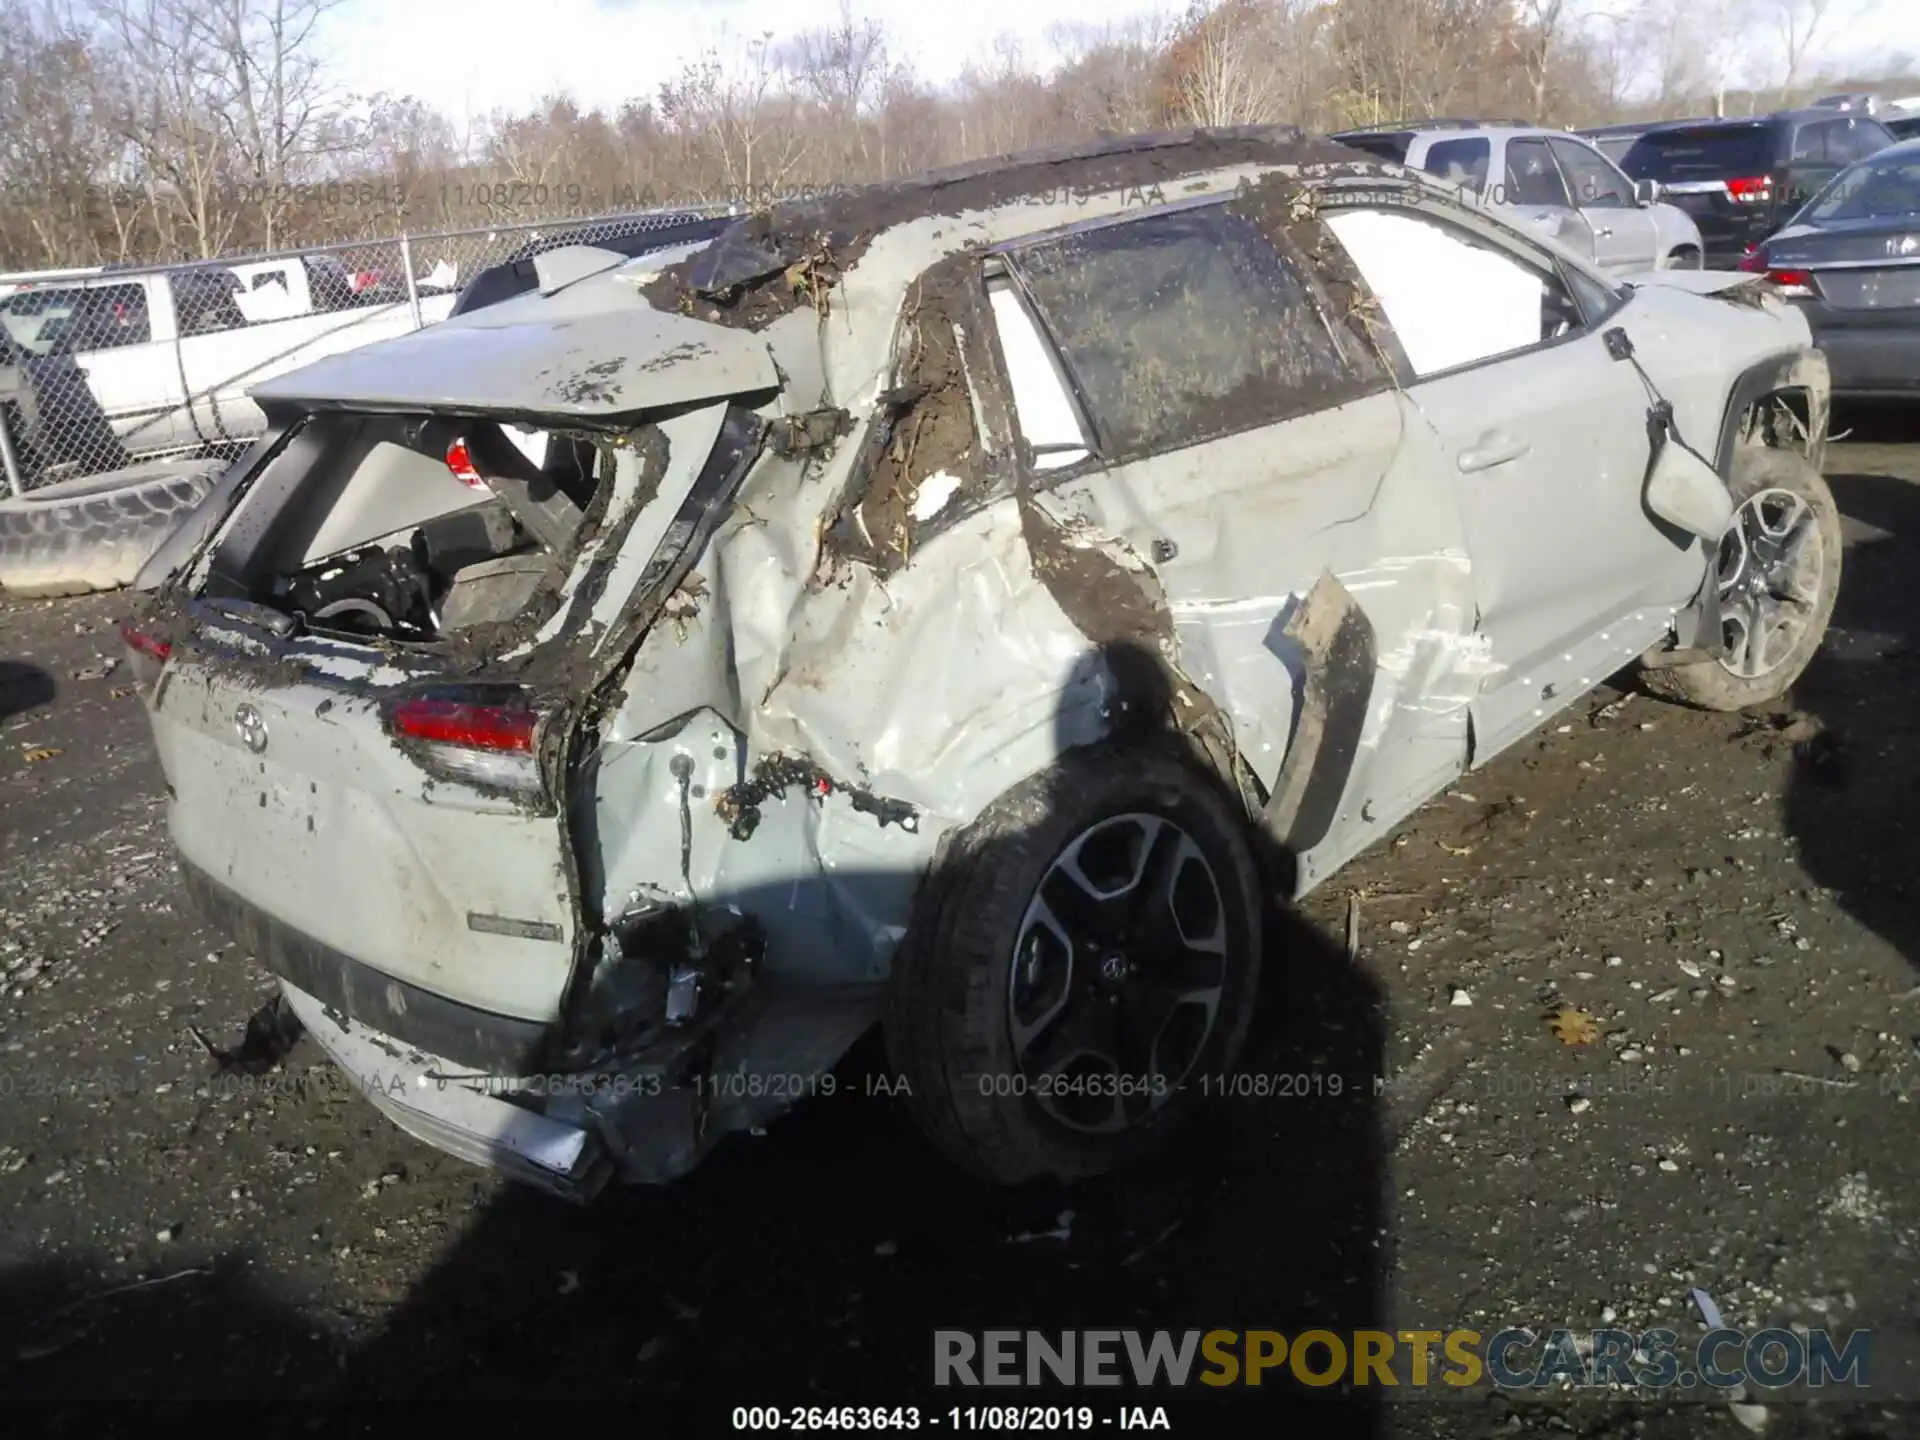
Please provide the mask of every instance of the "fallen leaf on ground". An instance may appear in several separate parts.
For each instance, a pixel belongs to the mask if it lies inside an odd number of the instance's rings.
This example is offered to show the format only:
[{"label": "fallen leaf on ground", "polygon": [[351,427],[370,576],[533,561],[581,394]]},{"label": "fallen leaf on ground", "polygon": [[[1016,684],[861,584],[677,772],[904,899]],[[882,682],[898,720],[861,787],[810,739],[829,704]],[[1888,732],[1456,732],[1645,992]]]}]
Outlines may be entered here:
[{"label": "fallen leaf on ground", "polygon": [[1563,1007],[1546,1017],[1549,1027],[1562,1044],[1569,1046],[1591,1044],[1597,1039],[1598,1031],[1593,1018],[1580,1010],[1570,1007]]},{"label": "fallen leaf on ground", "polygon": [[1438,846],[1451,855],[1464,857],[1473,854],[1473,846],[1457,847],[1442,841],[1437,841]]},{"label": "fallen leaf on ground", "polygon": [[59,756],[65,752],[60,748],[54,747],[34,747],[23,750],[23,759],[29,763],[47,760]]}]

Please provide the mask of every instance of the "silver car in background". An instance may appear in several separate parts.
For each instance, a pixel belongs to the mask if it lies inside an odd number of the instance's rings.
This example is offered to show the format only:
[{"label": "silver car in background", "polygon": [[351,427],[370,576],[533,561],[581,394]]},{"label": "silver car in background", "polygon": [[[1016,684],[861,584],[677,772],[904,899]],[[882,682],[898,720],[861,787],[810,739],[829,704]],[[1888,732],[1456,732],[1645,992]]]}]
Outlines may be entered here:
[{"label": "silver car in background", "polygon": [[1570,132],[1515,125],[1458,121],[1347,131],[1331,137],[1342,143],[1415,168],[1460,187],[1483,202],[1507,210],[1514,221],[1565,246],[1610,274],[1624,275],[1665,268],[1700,268],[1704,251],[1697,225],[1683,210],[1662,202],[1658,185],[1632,181],[1591,140]]}]

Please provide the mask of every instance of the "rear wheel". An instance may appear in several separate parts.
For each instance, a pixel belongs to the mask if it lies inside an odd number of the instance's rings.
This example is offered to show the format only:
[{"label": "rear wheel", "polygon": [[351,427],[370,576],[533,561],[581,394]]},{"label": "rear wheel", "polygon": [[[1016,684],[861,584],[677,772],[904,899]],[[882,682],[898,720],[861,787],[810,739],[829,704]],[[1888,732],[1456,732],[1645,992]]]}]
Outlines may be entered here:
[{"label": "rear wheel", "polygon": [[1703,254],[1697,247],[1683,246],[1677,248],[1668,254],[1663,268],[1699,270],[1703,268]]},{"label": "rear wheel", "polygon": [[914,1114],[932,1140],[959,1165],[984,1179],[1009,1184],[1043,1174],[1070,1177],[1103,1172],[1152,1147],[1180,1122],[1192,1101],[1199,1076],[1232,1064],[1244,1042],[1257,986],[1261,939],[1261,894],[1241,815],[1215,784],[1181,760],[1149,750],[1100,747],[1071,754],[993,803],[955,842],[923,897],[890,983],[886,1036],[891,1063],[908,1081]]},{"label": "rear wheel", "polygon": [[1791,451],[1748,445],[1736,450],[1731,488],[1736,510],[1718,547],[1714,579],[1719,589],[1725,653],[1718,659],[1644,672],[1643,684],[1652,693],[1706,710],[1731,711],[1769,702],[1785,694],[1803,672],[1824,638],[1840,584],[1842,547],[1839,513],[1824,479],[1804,456]]}]

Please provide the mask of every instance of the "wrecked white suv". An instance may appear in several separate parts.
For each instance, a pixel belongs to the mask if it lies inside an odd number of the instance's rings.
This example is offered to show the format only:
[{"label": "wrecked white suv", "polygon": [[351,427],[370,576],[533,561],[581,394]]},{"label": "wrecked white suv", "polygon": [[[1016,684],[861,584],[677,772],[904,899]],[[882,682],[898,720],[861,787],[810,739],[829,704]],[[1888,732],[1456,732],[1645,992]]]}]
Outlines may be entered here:
[{"label": "wrecked white suv", "polygon": [[1264,904],[1305,892],[1451,782],[1635,659],[1657,690],[1707,707],[1739,707],[1781,693],[1818,645],[1839,583],[1838,517],[1818,475],[1829,383],[1804,321],[1754,277],[1673,271],[1621,285],[1404,169],[1284,129],[1142,137],[979,166],[750,216],[705,247],[632,260],[579,247],[542,256],[539,292],[296,371],[256,391],[272,428],[161,556],[127,638],[143,665],[179,858],[197,901],[277,976],[303,1025],[391,1118],[429,1143],[565,1195],[682,1174],[719,1138],[802,1100],[874,1021],[927,1132],[964,1167],[993,1180],[1102,1171],[1157,1138],[1241,1045],[1260,975]]}]

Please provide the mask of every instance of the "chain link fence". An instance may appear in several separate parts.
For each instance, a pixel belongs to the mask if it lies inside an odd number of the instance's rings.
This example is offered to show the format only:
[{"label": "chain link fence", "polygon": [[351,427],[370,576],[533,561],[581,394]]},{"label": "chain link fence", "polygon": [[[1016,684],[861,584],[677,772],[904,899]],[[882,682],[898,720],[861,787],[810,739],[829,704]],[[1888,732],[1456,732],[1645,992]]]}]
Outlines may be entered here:
[{"label": "chain link fence", "polygon": [[108,472],[148,459],[237,454],[264,430],[264,416],[247,394],[252,386],[323,357],[400,335],[448,318],[461,292],[485,272],[564,245],[601,244],[635,255],[679,240],[671,233],[687,222],[741,213],[742,206],[704,206],[411,235],[180,264],[0,275],[0,461],[9,493]]}]

